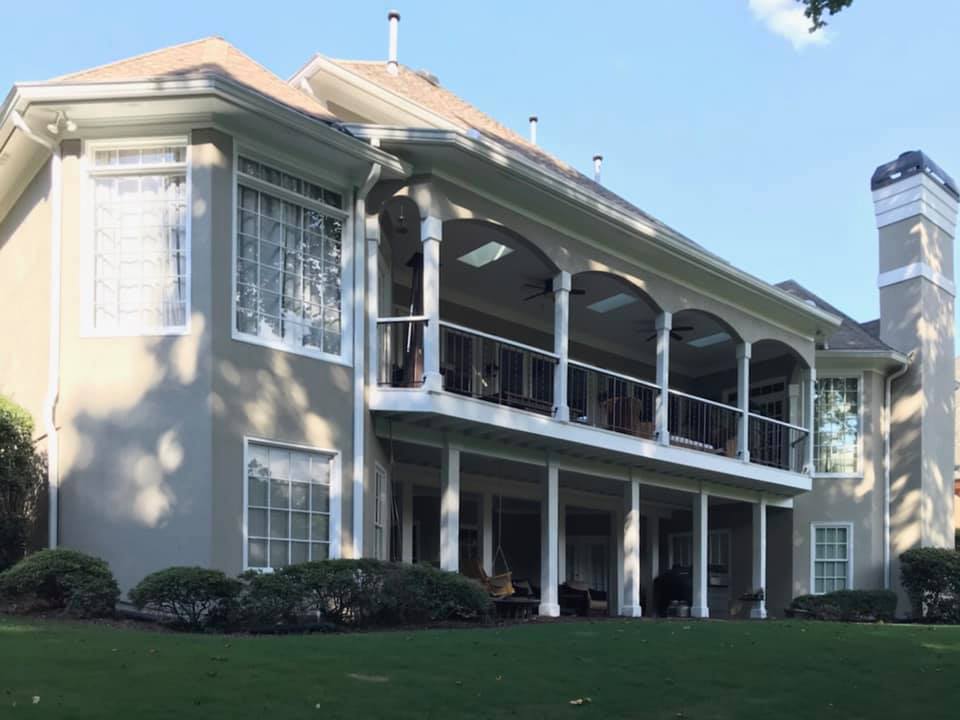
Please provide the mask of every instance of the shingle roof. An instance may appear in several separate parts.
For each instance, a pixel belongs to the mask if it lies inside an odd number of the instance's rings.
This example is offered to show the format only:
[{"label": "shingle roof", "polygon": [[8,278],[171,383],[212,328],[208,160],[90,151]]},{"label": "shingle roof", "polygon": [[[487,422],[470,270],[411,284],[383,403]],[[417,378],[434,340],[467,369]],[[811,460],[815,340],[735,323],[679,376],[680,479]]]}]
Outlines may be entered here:
[{"label": "shingle roof", "polygon": [[209,37],[169,47],[105,65],[56,78],[54,82],[65,83],[116,82],[210,75],[225,77],[309,117],[331,123],[339,121],[320,102],[301,90],[292,86],[220,37]]},{"label": "shingle roof", "polygon": [[879,339],[879,320],[861,324],[792,279],[775,284],[777,287],[805,302],[812,302],[818,307],[841,318],[841,324],[836,330],[826,341],[825,345],[829,350],[840,351],[846,350],[855,351],[873,350],[878,351],[897,351]]},{"label": "shingle roof", "polygon": [[384,61],[329,60],[338,66],[414,102],[458,126],[465,131],[472,129],[575,183],[584,189],[598,195],[628,213],[669,232],[702,251],[709,252],[698,244],[564,162],[553,156],[450,91],[421,74],[403,65],[399,65],[397,74],[390,74]]}]

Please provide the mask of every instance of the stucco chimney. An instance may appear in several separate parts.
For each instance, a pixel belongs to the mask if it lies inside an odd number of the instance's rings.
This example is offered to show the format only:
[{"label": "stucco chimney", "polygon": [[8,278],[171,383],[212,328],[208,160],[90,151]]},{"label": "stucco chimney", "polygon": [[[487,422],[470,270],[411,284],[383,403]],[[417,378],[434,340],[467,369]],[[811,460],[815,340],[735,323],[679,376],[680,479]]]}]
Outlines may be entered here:
[{"label": "stucco chimney", "polygon": [[600,183],[601,181],[601,174],[603,159],[603,155],[598,154],[593,157],[594,173],[594,178],[595,182]]},{"label": "stucco chimney", "polygon": [[388,72],[392,75],[398,74],[398,27],[400,18],[400,14],[395,9],[388,12],[389,36],[389,46],[387,68]]},{"label": "stucco chimney", "polygon": [[[880,339],[903,353],[914,353],[908,373],[893,383],[891,417],[890,480],[890,536],[891,578],[900,578],[899,554],[913,547],[953,547],[954,399],[954,243],[959,195],[954,181],[921,151],[909,151],[876,169],[871,179],[879,246]],[[871,373],[865,373],[862,385],[870,386]],[[870,396],[868,389],[860,401],[866,407]],[[904,608],[907,600],[902,596],[900,608]],[[868,468],[868,456],[860,460]]]},{"label": "stucco chimney", "polygon": [[529,118],[530,132],[530,141],[533,145],[537,145],[537,139],[538,117],[535,115],[531,115]]}]

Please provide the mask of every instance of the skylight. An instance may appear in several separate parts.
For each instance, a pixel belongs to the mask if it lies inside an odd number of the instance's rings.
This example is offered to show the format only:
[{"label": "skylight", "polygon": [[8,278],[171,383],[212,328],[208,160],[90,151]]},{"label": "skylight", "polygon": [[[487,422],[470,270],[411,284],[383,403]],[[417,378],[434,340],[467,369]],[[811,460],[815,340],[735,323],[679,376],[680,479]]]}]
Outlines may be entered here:
[{"label": "skylight", "polygon": [[513,249],[495,241],[491,241],[458,258],[462,262],[475,268],[479,268],[502,258],[513,252]]},{"label": "skylight", "polygon": [[689,341],[687,344],[699,348],[703,348],[722,343],[732,338],[727,332],[720,332]]},{"label": "skylight", "polygon": [[631,304],[637,301],[636,296],[631,295],[624,293],[619,293],[588,305],[587,308],[595,312],[603,314],[611,311]]}]

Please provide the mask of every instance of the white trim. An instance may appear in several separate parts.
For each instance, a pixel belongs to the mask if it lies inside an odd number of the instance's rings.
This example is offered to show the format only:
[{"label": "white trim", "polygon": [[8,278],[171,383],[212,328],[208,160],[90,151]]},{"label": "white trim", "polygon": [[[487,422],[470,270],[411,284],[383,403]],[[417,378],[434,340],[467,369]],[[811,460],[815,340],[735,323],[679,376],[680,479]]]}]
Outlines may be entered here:
[{"label": "white trim", "polygon": [[586,363],[571,359],[569,359],[568,364],[585,370],[612,377],[647,387],[651,389],[659,391],[661,387],[655,383],[614,371],[605,369]]},{"label": "white trim", "polygon": [[921,215],[953,236],[956,228],[958,200],[946,191],[941,185],[924,173],[919,173],[872,192],[878,229],[915,216]]},{"label": "white trim", "polygon": [[502,337],[480,331],[464,326],[441,320],[438,325],[466,334],[486,339],[518,349],[552,358],[556,361],[560,359],[556,353]]},{"label": "white trim", "polygon": [[[193,157],[190,133],[186,135],[158,135],[131,137],[103,138],[82,141],[80,160],[81,186],[81,262],[81,315],[79,335],[84,338],[184,336],[192,333],[192,299],[193,267],[192,248],[193,208]],[[184,249],[186,262],[185,283],[184,325],[137,329],[97,328],[95,322],[96,243],[95,234],[95,218],[96,208],[93,178],[148,175],[181,175],[185,176]],[[95,167],[91,160],[94,153],[102,149],[145,148],[181,145],[185,150],[185,158],[183,163]]]},{"label": "white trim", "polygon": [[863,392],[865,385],[865,372],[832,372],[824,370],[823,374],[818,374],[815,379],[816,383],[829,379],[850,378],[856,378],[858,382],[857,396],[858,402],[857,468],[851,472],[817,472],[816,467],[817,462],[816,439],[817,432],[816,419],[816,410],[817,398],[813,399],[812,432],[809,437],[810,447],[813,454],[813,465],[811,469],[811,476],[817,478],[863,478],[864,429],[865,407]]},{"label": "white trim", "polygon": [[[829,522],[825,521],[810,522],[810,545],[809,552],[810,556],[809,571],[809,595],[821,595],[827,593],[815,591],[816,537],[816,529],[821,528],[845,528],[847,532],[847,581],[846,590],[854,589],[853,581],[854,571],[854,535],[853,530],[854,526],[852,522],[844,521]],[[829,560],[822,560],[819,562],[832,562]]]},{"label": "white trim", "polygon": [[[353,313],[347,311],[347,304],[353,302],[354,276],[353,217],[349,210],[339,209],[285,192],[276,186],[247,182],[253,179],[239,173],[239,158],[241,154],[266,163],[279,170],[293,170],[299,177],[340,193],[346,206],[352,193],[339,184],[335,184],[313,171],[305,173],[296,167],[271,159],[242,141],[234,137],[233,148],[231,232],[231,283],[230,287],[231,305],[230,327],[232,340],[349,367],[353,365]],[[341,305],[340,309],[341,329],[340,355],[333,354],[313,349],[292,347],[282,342],[242,332],[237,329],[236,289],[237,283],[237,241],[238,189],[241,180],[258,192],[265,192],[288,200],[292,203],[337,217],[344,223],[341,232]]]},{"label": "white trim", "polygon": [[330,456],[329,513],[329,546],[328,557],[333,560],[341,557],[342,470],[341,465],[341,455],[339,451],[327,449],[296,443],[291,443],[266,439],[261,437],[244,435],[243,440],[243,462],[241,475],[243,485],[242,550],[243,570],[253,569],[260,570],[264,568],[250,568],[248,564],[248,517],[249,491],[247,474],[250,443],[254,444]]},{"label": "white trim", "polygon": [[880,289],[915,278],[924,278],[943,290],[951,296],[956,296],[956,284],[944,274],[935,270],[925,262],[919,262],[902,266],[879,274],[877,280],[877,285]]}]

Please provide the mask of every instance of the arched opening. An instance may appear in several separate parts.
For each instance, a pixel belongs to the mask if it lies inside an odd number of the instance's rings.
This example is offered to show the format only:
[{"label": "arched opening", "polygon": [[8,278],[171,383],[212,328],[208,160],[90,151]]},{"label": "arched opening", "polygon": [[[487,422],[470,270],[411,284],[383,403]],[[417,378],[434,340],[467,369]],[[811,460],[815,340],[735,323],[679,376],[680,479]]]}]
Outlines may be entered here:
[{"label": "arched opening", "polygon": [[649,438],[655,435],[656,375],[656,319],[661,311],[653,299],[632,283],[611,273],[591,271],[577,274],[572,278],[570,298],[568,396],[569,415],[572,421]]}]

